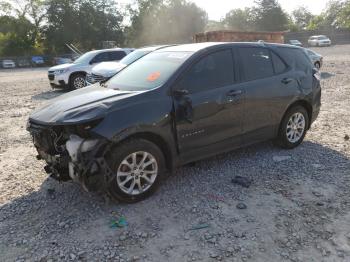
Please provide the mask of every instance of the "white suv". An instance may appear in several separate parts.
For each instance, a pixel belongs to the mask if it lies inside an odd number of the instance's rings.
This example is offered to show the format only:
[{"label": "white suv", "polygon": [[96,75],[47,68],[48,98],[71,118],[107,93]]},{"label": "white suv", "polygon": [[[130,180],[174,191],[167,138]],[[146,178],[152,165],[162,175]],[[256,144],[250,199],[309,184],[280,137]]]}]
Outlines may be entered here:
[{"label": "white suv", "polygon": [[320,36],[311,36],[308,41],[308,44],[311,46],[331,46],[331,41],[328,37],[323,35],[318,35]]},{"label": "white suv", "polygon": [[72,63],[63,64],[52,67],[48,70],[48,77],[52,88],[63,88],[78,89],[86,86],[85,78],[86,74],[90,73],[92,68],[99,63],[107,61],[119,61],[128,54],[132,52],[134,49],[127,48],[123,49],[119,48],[112,49],[96,50],[85,53]]}]

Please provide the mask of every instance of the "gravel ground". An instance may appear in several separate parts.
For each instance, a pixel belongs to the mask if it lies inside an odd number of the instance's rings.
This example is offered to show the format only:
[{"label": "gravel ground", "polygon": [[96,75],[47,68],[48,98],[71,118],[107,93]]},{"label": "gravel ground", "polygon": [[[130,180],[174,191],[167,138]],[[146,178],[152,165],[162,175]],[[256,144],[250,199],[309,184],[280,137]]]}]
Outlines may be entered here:
[{"label": "gravel ground", "polygon": [[[43,170],[44,163],[35,159],[36,153],[25,127],[27,118],[31,111],[53,97],[60,95],[62,91],[52,91],[49,87],[45,69],[0,71],[0,257],[1,261],[217,261],[350,261],[350,143],[349,139],[350,131],[350,45],[315,49],[326,57],[323,69],[323,105],[321,114],[308,134],[304,143],[295,150],[287,151],[275,147],[269,142],[263,143],[198,162],[194,165],[180,168],[171,174],[154,196],[140,203],[129,205],[108,202],[103,196],[86,192],[74,183],[59,183],[47,177]],[[232,183],[231,179],[237,175],[249,178],[252,182],[249,189]],[[111,222],[124,217],[129,225],[123,227],[113,227]]]}]

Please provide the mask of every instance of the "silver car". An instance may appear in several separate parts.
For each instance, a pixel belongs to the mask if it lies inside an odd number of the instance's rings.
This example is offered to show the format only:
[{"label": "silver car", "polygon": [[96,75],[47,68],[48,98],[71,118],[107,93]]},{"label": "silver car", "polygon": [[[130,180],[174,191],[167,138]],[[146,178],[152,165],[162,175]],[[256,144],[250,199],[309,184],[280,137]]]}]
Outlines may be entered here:
[{"label": "silver car", "polygon": [[317,53],[312,50],[308,49],[304,49],[306,53],[316,68],[319,69],[322,67],[323,61],[323,57],[322,55]]},{"label": "silver car", "polygon": [[331,46],[332,42],[331,41],[327,36],[323,35],[319,35],[317,36],[311,36],[308,41],[309,46]]}]

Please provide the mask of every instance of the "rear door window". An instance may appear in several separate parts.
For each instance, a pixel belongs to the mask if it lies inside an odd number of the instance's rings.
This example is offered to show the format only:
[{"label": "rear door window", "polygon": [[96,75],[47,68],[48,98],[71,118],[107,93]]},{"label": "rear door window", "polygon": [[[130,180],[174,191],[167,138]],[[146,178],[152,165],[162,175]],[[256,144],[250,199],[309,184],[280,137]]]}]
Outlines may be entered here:
[{"label": "rear door window", "polygon": [[125,57],[126,55],[125,51],[121,51],[123,50],[119,51],[113,51],[109,53],[110,61],[118,61]]},{"label": "rear door window", "polygon": [[226,86],[233,84],[234,80],[234,74],[232,53],[231,50],[223,50],[208,55],[202,58],[191,67],[189,71],[186,72],[184,78],[180,82],[178,86],[183,89],[187,89],[191,94],[209,90]]},{"label": "rear door window", "polygon": [[246,81],[256,80],[273,76],[274,72],[269,50],[265,48],[255,47],[245,47],[243,48],[238,48],[238,52],[240,57],[242,67],[243,79]]}]

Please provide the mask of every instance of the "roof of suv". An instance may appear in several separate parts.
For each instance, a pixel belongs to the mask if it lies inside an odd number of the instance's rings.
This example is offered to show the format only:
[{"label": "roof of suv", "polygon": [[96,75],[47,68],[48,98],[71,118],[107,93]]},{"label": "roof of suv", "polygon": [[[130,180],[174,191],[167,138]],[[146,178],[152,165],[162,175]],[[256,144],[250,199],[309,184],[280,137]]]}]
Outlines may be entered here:
[{"label": "roof of suv", "polygon": [[296,46],[290,45],[273,43],[257,42],[202,42],[204,43],[199,43],[187,44],[172,46],[160,49],[162,50],[160,51],[181,52],[196,52],[203,49],[214,46],[223,46],[228,45],[226,46],[235,45],[241,45],[254,47],[269,46],[283,47],[292,48],[301,48]]}]

